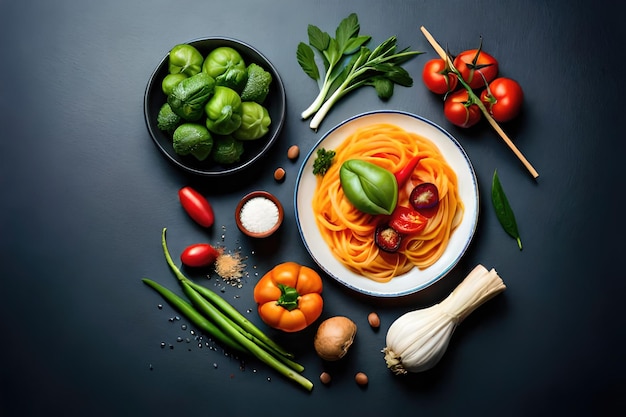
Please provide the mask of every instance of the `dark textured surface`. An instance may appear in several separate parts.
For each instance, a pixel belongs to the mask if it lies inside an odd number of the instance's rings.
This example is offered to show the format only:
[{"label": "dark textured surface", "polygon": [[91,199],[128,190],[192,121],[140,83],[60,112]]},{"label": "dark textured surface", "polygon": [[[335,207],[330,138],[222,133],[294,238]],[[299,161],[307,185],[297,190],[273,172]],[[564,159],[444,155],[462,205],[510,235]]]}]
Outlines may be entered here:
[{"label": "dark textured surface", "polygon": [[[622,109],[625,92],[620,57],[625,35],[615,2],[381,1],[340,2],[336,1],[137,1],[81,2],[72,0],[15,2],[0,0],[0,115],[1,256],[0,307],[2,347],[0,414],[4,416],[65,415],[69,416],[268,415],[291,411],[301,415],[554,415],[613,415],[608,411],[624,408],[625,377],[623,309],[624,275],[621,264],[623,155]],[[316,357],[312,348],[313,328],[298,334],[269,333],[296,353],[316,387],[312,393],[306,393],[254,359],[236,360],[196,342],[175,342],[191,335],[169,319],[176,314],[139,280],[145,276],[177,289],[162,256],[159,232],[166,226],[172,254],[197,241],[219,242],[247,256],[249,276],[241,289],[225,287],[224,296],[258,323],[251,294],[258,275],[286,259],[313,265],[298,236],[293,213],[293,190],[299,163],[287,160],[286,151],[294,142],[306,153],[326,130],[350,116],[379,108],[409,111],[439,123],[461,142],[474,165],[480,183],[481,213],[477,234],[466,256],[447,278],[415,296],[395,301],[363,298],[326,279],[324,317],[347,314],[359,327],[356,343],[345,360],[328,366]],[[287,92],[288,120],[274,149],[256,168],[226,181],[191,177],[172,166],[152,144],[143,117],[143,93],[150,74],[172,45],[205,36],[228,36],[248,42],[264,53],[281,73]],[[398,88],[390,102],[380,102],[370,88],[358,91],[335,107],[316,134],[298,116],[316,94],[316,85],[302,73],[294,57],[297,43],[305,40],[309,22],[332,32],[341,18],[354,11],[359,15],[362,31],[378,42],[397,34],[400,45],[428,52],[406,65],[416,81],[412,88]],[[485,49],[501,61],[501,74],[517,79],[526,91],[524,114],[505,129],[541,174],[536,182],[487,125],[464,131],[446,123],[439,99],[426,91],[419,78],[424,62],[435,55],[418,28],[423,25],[453,53],[475,47],[482,35]],[[395,377],[386,369],[381,352],[387,327],[400,313],[441,301],[477,262],[497,269],[509,289],[477,310],[458,329],[443,360],[434,370],[418,375]],[[236,230],[232,213],[238,199],[253,189],[267,189],[281,198],[287,213],[280,232],[266,244],[248,240]],[[489,199],[490,179],[496,168],[516,213],[525,249],[520,252],[498,224]],[[175,192],[184,185],[193,185],[206,194],[216,209],[216,226],[203,232],[182,212]],[[367,326],[366,316],[373,309],[381,315],[382,327],[377,333]],[[271,176],[277,165],[287,169],[286,181],[278,185]],[[367,372],[370,382],[364,389],[352,380],[357,371]],[[317,379],[323,369],[334,375],[332,384],[324,387]]]}]

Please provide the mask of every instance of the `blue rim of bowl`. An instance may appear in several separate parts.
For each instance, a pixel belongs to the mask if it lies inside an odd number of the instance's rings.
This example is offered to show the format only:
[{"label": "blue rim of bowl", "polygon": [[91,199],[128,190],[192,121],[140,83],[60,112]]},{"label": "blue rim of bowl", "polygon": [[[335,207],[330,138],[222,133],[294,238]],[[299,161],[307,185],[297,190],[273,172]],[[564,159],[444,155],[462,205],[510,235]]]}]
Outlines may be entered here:
[{"label": "blue rim of bowl", "polygon": [[[443,278],[455,267],[466,252],[475,234],[478,222],[480,201],[479,200],[478,187],[477,180],[473,165],[467,154],[459,142],[448,132],[437,124],[423,117],[409,112],[397,110],[375,110],[361,113],[344,120],[332,128],[321,137],[308,152],[301,165],[296,180],[294,194],[294,210],[296,223],[300,237],[307,251],[319,267],[328,275],[347,288],[361,294],[368,296],[382,298],[394,298],[408,296],[421,291],[429,287]],[[465,241],[459,255],[444,269],[436,276],[421,285],[402,291],[383,293],[379,293],[354,286],[338,277],[326,267],[322,263],[315,255],[311,249],[304,236],[301,225],[301,220],[298,211],[298,192],[305,167],[322,142],[330,135],[343,126],[357,119],[367,116],[379,114],[389,114],[402,115],[416,119],[435,128],[448,138],[454,144],[465,160],[470,171],[471,175],[472,185],[476,191],[475,195],[477,208],[473,224],[469,235]]]},{"label": "blue rim of bowl", "polygon": [[[272,118],[272,124],[276,123],[274,133],[271,137],[267,138],[264,143],[254,156],[242,163],[231,166],[224,166],[219,170],[206,170],[185,164],[185,159],[173,154],[173,149],[166,148],[158,139],[156,135],[163,134],[156,126],[156,121],[152,120],[153,116],[150,112],[151,108],[151,99],[157,77],[163,72],[169,57],[169,50],[150,75],[144,94],[144,118],[150,137],[159,150],[169,161],[182,170],[198,175],[219,177],[237,173],[249,167],[262,158],[278,139],[284,126],[286,115],[286,94],[284,84],[280,75],[276,68],[267,57],[256,48],[246,42],[234,38],[219,36],[212,36],[193,39],[183,43],[188,44],[196,44],[202,42],[218,41],[241,46],[248,49],[261,58],[265,67],[272,72],[274,86],[277,97],[277,105],[283,109],[277,122]],[[195,165],[201,165],[201,163],[194,161],[189,158]]]}]

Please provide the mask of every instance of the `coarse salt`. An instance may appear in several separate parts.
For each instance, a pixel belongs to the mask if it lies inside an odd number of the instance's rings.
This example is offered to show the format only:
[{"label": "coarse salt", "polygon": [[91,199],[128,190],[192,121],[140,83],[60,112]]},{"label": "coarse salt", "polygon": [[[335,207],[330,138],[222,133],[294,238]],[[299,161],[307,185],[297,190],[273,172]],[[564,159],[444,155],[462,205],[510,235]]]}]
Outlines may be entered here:
[{"label": "coarse salt", "polygon": [[243,204],[240,214],[240,219],[243,226],[246,230],[255,233],[263,233],[268,231],[275,226],[279,219],[279,211],[277,205],[272,201],[264,197],[255,197]]}]

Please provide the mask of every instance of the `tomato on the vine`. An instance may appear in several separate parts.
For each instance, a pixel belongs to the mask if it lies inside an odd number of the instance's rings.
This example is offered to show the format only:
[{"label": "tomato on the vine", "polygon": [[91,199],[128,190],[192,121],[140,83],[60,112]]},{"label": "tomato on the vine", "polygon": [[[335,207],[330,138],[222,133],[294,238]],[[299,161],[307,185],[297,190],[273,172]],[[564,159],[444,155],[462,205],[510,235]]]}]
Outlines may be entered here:
[{"label": "tomato on the vine", "polygon": [[466,128],[474,125],[480,121],[482,117],[482,113],[479,107],[471,101],[467,90],[463,89],[449,94],[444,102],[444,115],[450,122],[457,126]]},{"label": "tomato on the vine", "polygon": [[458,83],[457,75],[450,71],[444,60],[440,58],[428,60],[425,64],[422,73],[422,79],[426,87],[432,92],[438,94],[444,94],[454,90]]},{"label": "tomato on the vine", "polygon": [[462,77],[472,89],[477,89],[483,87],[496,78],[499,69],[498,62],[494,57],[485,52],[480,49],[470,49],[462,52],[456,56],[453,62],[454,67],[458,70]]},{"label": "tomato on the vine", "polygon": [[515,80],[508,78],[500,77],[492,81],[487,88],[482,92],[480,97],[486,108],[496,121],[501,122],[506,122],[511,120],[517,116],[521,109],[524,95],[521,86]]}]

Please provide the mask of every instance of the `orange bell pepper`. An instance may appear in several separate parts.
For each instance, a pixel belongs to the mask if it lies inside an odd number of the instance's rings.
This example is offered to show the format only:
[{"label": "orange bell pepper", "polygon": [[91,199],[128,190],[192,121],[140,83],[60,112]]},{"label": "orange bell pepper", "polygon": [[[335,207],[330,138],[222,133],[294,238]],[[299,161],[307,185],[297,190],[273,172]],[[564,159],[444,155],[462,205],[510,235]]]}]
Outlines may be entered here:
[{"label": "orange bell pepper", "polygon": [[322,280],[319,274],[312,269],[294,262],[286,262],[276,266],[262,277],[254,288],[254,299],[258,306],[258,314],[266,324],[274,328],[287,332],[296,332],[302,330],[315,321],[321,314],[323,307],[323,300],[321,295],[323,287]]}]

